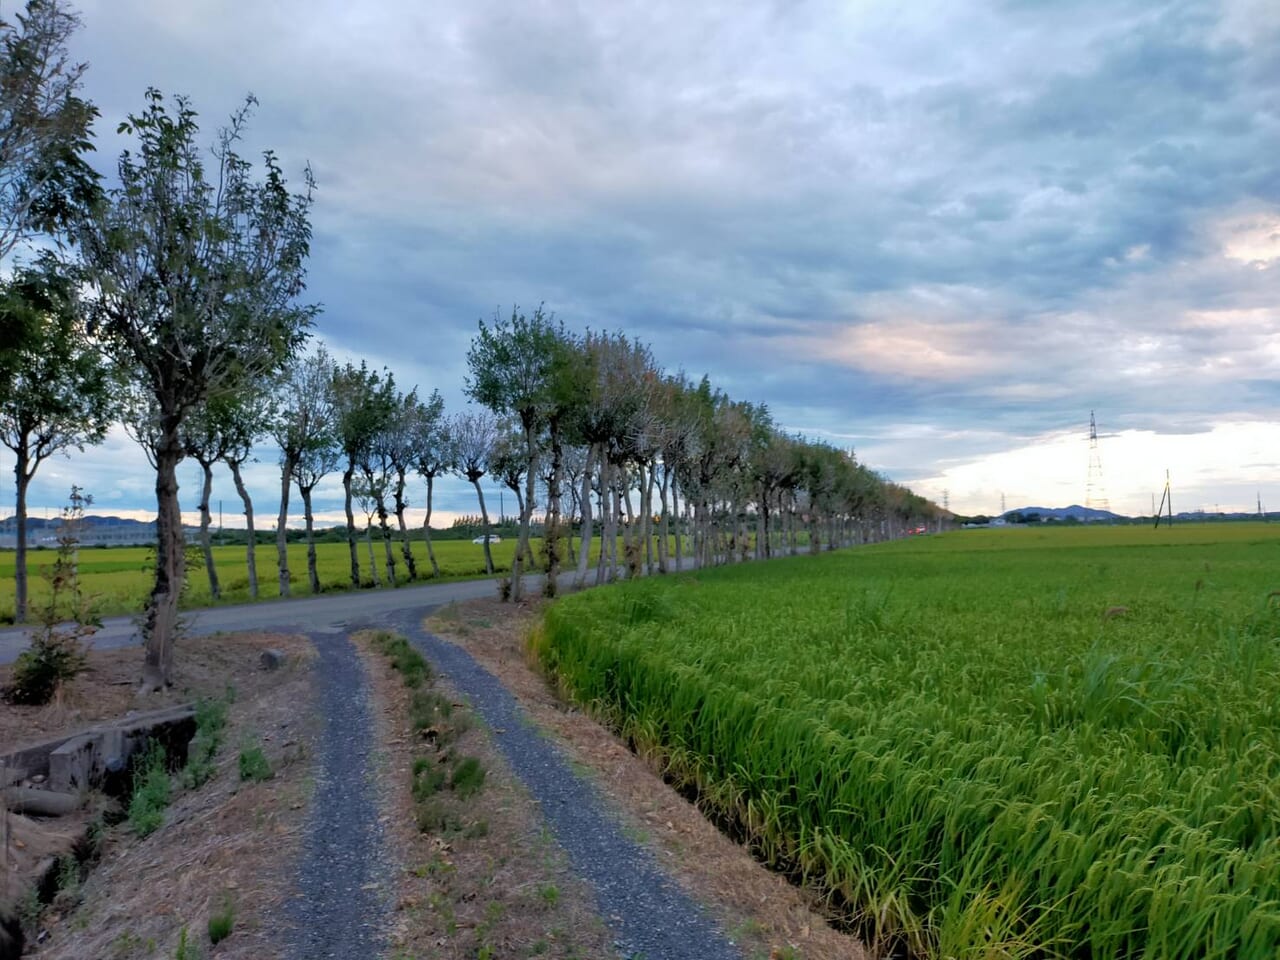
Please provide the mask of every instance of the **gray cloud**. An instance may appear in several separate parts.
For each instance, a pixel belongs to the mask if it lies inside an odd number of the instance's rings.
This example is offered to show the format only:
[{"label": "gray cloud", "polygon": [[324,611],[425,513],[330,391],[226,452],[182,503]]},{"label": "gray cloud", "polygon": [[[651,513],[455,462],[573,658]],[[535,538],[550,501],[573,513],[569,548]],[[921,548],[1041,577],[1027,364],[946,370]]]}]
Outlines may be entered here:
[{"label": "gray cloud", "polygon": [[459,406],[466,345],[480,316],[543,301],[572,327],[620,328],[650,341],[663,364],[711,377],[737,396],[767,403],[788,428],[848,439],[897,475],[929,476],[934,462],[998,451],[1077,425],[1090,406],[1105,409],[1116,428],[1196,431],[1223,418],[1280,413],[1280,249],[1230,256],[1249,218],[1280,224],[1280,18],[1266,2],[1190,3],[1156,2],[912,6],[824,3],[728,5],[624,4],[272,4],[256,8],[251,28],[216,1],[84,0],[88,93],[103,108],[99,159],[107,167],[122,143],[109,132],[149,84],[190,93],[210,130],[251,89],[262,101],[247,145],[276,147],[292,176],[310,159],[319,179],[310,292],[326,306],[317,329],[335,347],[392,367],[401,382],[437,388]]}]

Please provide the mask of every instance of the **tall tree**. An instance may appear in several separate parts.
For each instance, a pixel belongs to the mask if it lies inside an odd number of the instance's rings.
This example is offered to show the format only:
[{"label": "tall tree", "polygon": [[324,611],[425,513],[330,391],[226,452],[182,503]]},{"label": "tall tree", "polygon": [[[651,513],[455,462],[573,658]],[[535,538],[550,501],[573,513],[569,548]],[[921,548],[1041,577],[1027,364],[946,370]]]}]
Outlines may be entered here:
[{"label": "tall tree", "polygon": [[309,449],[318,443],[327,443],[332,425],[333,411],[331,396],[332,362],[322,347],[311,355],[295,359],[287,368],[278,383],[269,430],[280,451],[281,483],[280,507],[277,525],[277,562],[279,595],[290,595],[290,573],[288,564],[287,531],[290,491],[299,463]]},{"label": "tall tree", "polygon": [[525,467],[525,492],[521,510],[518,541],[512,568],[512,600],[521,600],[523,567],[529,546],[531,516],[536,505],[535,494],[539,437],[554,406],[565,355],[566,334],[540,306],[528,318],[514,307],[509,320],[504,321],[496,315],[490,325],[482,322],[467,354],[468,372],[466,391],[470,397],[486,406],[496,414],[512,417],[518,422],[523,440]]},{"label": "tall tree", "polygon": [[121,125],[121,132],[137,137],[137,151],[124,151],[117,165],[118,182],[76,233],[83,261],[93,279],[93,318],[110,352],[145,388],[154,402],[158,557],[143,626],[146,648],[142,688],[155,690],[170,683],[179,598],[183,577],[183,537],[176,470],[183,456],[180,429],[189,412],[214,397],[231,394],[275,374],[302,344],[317,308],[300,304],[311,235],[309,219],[313,182],[308,168],[303,192],[291,193],[273,153],[264,154],[263,179],[254,181],[252,164],[234,152],[254,101],[251,97],[218,135],[213,152],[213,169],[207,172],[195,112],[184,97],[175,98],[171,109],[160,92],[150,89],[144,110]]},{"label": "tall tree", "polygon": [[230,439],[227,431],[229,411],[223,397],[195,409],[184,421],[181,432],[184,454],[196,460],[202,470],[202,484],[199,508],[200,520],[200,540],[212,600],[221,599],[220,584],[213,555],[211,535],[211,496],[213,484],[213,466],[225,456]]},{"label": "tall tree", "polygon": [[321,592],[321,586],[318,575],[317,558],[314,532],[313,491],[323,477],[338,469],[342,461],[342,453],[333,428],[331,411],[324,420],[324,426],[318,429],[301,448],[293,467],[292,475],[303,501],[305,534],[307,550],[309,586],[313,595]]},{"label": "tall tree", "polygon": [[362,586],[354,515],[352,507],[354,493],[353,484],[357,468],[367,456],[376,436],[394,413],[396,396],[393,377],[388,373],[379,374],[362,361],[358,368],[350,363],[334,369],[332,381],[335,433],[346,460],[343,476],[351,582],[354,587]]},{"label": "tall tree", "polygon": [[422,407],[421,415],[415,420],[412,446],[415,469],[426,481],[427,489],[423,530],[429,560],[434,576],[440,577],[440,570],[431,539],[431,522],[433,509],[434,481],[440,476],[453,471],[457,464],[456,444],[451,422],[444,414],[443,402],[434,391],[431,400]]},{"label": "tall tree", "polygon": [[82,156],[93,148],[89,136],[98,111],[78,95],[86,65],[72,61],[67,43],[80,24],[79,15],[63,0],[30,0],[11,21],[0,15],[0,259],[8,255],[14,247],[35,232],[61,236],[96,198],[98,177]]},{"label": "tall tree", "polygon": [[22,268],[0,284],[0,318],[23,313],[23,322],[33,333],[17,352],[16,372],[0,398],[0,439],[15,455],[16,506],[15,613],[18,623],[26,620],[28,604],[27,537],[27,490],[40,465],[52,454],[102,441],[113,414],[111,383],[99,350],[87,342],[72,278],[49,256],[44,256],[31,268]]},{"label": "tall tree", "polygon": [[457,472],[473,484],[478,497],[484,533],[483,546],[487,573],[492,574],[494,570],[490,544],[491,530],[487,509],[480,481],[488,471],[498,435],[497,421],[493,416],[481,411],[459,413],[452,421],[450,432],[453,439]]},{"label": "tall tree", "polygon": [[246,527],[246,566],[250,599],[257,600],[259,593],[256,560],[256,538],[255,519],[251,495],[243,479],[242,466],[251,459],[254,445],[267,432],[270,421],[269,395],[262,381],[246,385],[246,390],[232,398],[228,404],[226,427],[226,442],[222,456],[232,475],[234,485],[242,503]]},{"label": "tall tree", "polygon": [[[416,559],[413,553],[405,514],[409,503],[406,493],[408,472],[415,467],[420,455],[418,445],[423,436],[439,422],[443,413],[443,399],[434,389],[426,401],[419,400],[416,389],[403,398],[387,440],[387,448],[395,473],[394,504],[401,541],[401,550],[410,580],[416,580],[418,576]],[[430,555],[431,551],[428,533],[428,549]]]}]

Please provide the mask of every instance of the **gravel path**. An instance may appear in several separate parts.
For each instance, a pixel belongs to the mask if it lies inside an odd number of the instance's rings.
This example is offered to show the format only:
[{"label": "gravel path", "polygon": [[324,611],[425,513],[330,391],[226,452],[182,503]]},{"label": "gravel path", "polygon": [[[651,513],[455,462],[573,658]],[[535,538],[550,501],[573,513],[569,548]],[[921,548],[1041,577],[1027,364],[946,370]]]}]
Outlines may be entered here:
[{"label": "gravel path", "polygon": [[369,681],[357,653],[344,631],[308,634],[319,654],[316,666],[324,726],[320,739],[316,788],[311,803],[304,850],[298,873],[298,894],[288,907],[292,928],[288,936],[289,956],[301,960],[338,957],[347,960],[372,960],[381,954],[381,933],[388,915],[385,861],[374,788],[374,732]]},{"label": "gravel path", "polygon": [[648,851],[628,838],[591,783],[578,775],[560,751],[537,731],[525,712],[501,683],[461,649],[421,629],[421,616],[393,616],[394,626],[406,635],[459,692],[466,695],[495,733],[494,739],[511,767],[541,807],[545,818],[576,872],[594,887],[600,912],[616,933],[618,947],[623,957],[647,960],[742,960],[742,956],[715,924],[659,866]]}]

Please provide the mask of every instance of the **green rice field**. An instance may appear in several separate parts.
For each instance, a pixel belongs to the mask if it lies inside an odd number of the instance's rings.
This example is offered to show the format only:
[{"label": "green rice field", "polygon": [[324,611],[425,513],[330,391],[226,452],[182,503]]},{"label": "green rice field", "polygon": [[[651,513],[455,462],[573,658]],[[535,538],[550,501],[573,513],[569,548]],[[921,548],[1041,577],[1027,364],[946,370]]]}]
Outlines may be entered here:
[{"label": "green rice field", "polygon": [[564,690],[608,719],[731,831],[748,838],[761,857],[822,890],[835,910],[882,956],[1274,959],[1280,955],[1280,526],[1255,524],[976,530],[626,584],[565,598],[549,609],[531,642]]},{"label": "green rice field", "polygon": [[[102,549],[86,547],[79,552],[79,569],[86,594],[93,598],[99,615],[131,614],[140,611],[152,586],[152,551],[145,547],[114,547]],[[483,546],[456,539],[433,543],[443,582],[485,575]],[[215,546],[214,555],[224,603],[240,603],[249,601],[245,546]],[[323,591],[350,589],[350,567],[347,543],[317,543],[317,569]],[[254,553],[261,598],[278,597],[276,546],[259,544]],[[0,551],[0,622],[12,622],[14,606],[14,551]],[[35,611],[48,592],[41,571],[54,562],[54,550],[29,551],[31,609]],[[199,551],[194,552],[200,563],[189,570],[183,606],[199,607],[211,604],[209,584]],[[292,593],[299,596],[309,591],[305,543],[288,545]],[[490,545],[494,563],[500,569],[509,568],[514,554],[514,539]],[[430,579],[431,569],[423,542],[412,543],[420,578]],[[359,541],[362,578],[370,579],[367,545]],[[395,548],[399,582],[406,582],[407,574],[397,541]],[[380,576],[385,574],[382,542],[374,541]]]}]

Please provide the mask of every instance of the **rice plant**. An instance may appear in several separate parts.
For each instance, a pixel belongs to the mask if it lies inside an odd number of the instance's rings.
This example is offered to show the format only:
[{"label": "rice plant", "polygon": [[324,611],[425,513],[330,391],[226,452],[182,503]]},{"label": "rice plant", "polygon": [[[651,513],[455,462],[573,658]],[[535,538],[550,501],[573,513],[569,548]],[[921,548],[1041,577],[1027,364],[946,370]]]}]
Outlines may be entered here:
[{"label": "rice plant", "polygon": [[939,957],[1276,958],[1280,944],[1280,605],[1268,600],[1280,567],[1280,536],[1260,524],[1210,527],[981,531],[735,567],[569,596],[548,610],[532,644],[561,687],[608,720],[771,862],[818,887],[877,950]]}]

